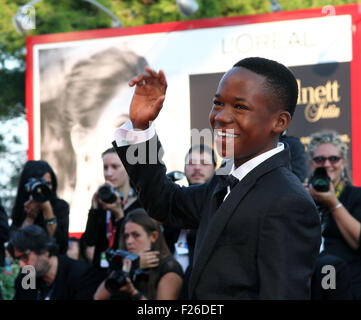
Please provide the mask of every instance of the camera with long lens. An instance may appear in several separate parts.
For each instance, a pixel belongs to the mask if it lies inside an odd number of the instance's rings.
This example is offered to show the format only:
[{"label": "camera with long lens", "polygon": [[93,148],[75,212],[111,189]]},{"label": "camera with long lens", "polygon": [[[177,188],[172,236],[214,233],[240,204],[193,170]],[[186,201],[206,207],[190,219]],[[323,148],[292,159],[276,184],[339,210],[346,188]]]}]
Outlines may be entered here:
[{"label": "camera with long lens", "polygon": [[322,167],[317,167],[319,168],[316,168],[311,177],[309,180],[309,182],[317,192],[328,192],[330,188],[330,181],[331,181],[327,173],[327,172],[326,168]]},{"label": "camera with long lens", "polygon": [[140,260],[139,255],[128,252],[120,249],[114,250],[108,249],[106,252],[106,257],[109,263],[109,272],[114,271],[109,278],[106,279],[105,284],[106,289],[112,293],[116,292],[119,288],[123,287],[126,283],[126,279],[127,277],[134,281],[138,275],[142,273],[142,272],[139,266]]},{"label": "camera with long lens", "polygon": [[34,201],[42,203],[47,201],[50,200],[51,196],[51,191],[47,184],[47,181],[43,178],[30,178],[25,185],[25,189],[28,194],[31,195]]},{"label": "camera with long lens", "polygon": [[105,184],[101,186],[98,189],[97,193],[99,198],[106,203],[114,203],[116,200],[116,195],[117,193],[120,197],[121,203],[123,202],[124,196],[123,194],[112,187],[112,186]]}]

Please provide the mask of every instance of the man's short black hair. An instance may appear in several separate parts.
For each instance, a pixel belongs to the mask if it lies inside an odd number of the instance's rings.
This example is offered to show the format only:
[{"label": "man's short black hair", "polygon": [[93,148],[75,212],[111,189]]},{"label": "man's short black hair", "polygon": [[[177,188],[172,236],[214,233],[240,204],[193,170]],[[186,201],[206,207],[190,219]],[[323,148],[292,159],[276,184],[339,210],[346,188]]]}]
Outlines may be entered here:
[{"label": "man's short black hair", "polygon": [[279,101],[285,110],[289,112],[292,118],[294,113],[298,97],[298,87],[296,79],[292,72],[285,66],[275,61],[259,57],[250,57],[239,61],[232,67],[242,67],[265,77],[267,89],[271,90],[271,91]]},{"label": "man's short black hair", "polygon": [[58,252],[58,246],[54,238],[50,237],[44,229],[39,226],[35,225],[30,225],[23,228],[13,230],[10,234],[10,238],[8,243],[7,248],[9,252],[14,258],[14,249],[24,253],[26,250],[30,250],[34,252],[39,255],[47,251],[49,252],[49,256],[56,255]]},{"label": "man's short black hair", "polygon": [[115,149],[112,147],[107,149],[101,154],[102,159],[106,154],[112,153],[116,153]]},{"label": "man's short black hair", "polygon": [[212,159],[212,163],[215,168],[217,163],[217,158],[215,152],[212,148],[207,145],[203,144],[199,144],[197,145],[192,145],[190,149],[188,151],[185,158],[185,162],[186,162],[187,162],[187,158],[190,154],[194,152],[198,152],[200,154],[207,153],[211,155]]}]

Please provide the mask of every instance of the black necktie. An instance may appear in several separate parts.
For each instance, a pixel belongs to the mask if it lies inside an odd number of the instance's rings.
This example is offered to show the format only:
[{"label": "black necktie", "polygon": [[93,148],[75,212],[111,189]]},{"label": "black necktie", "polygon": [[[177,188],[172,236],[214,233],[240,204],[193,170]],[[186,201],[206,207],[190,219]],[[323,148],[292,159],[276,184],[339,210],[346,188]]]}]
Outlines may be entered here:
[{"label": "black necktie", "polygon": [[222,189],[227,187],[229,186],[231,190],[239,181],[236,177],[230,174],[231,175],[217,175],[218,178],[218,182]]},{"label": "black necktie", "polygon": [[228,191],[227,187],[229,186],[231,190],[239,181],[237,178],[232,175],[217,175],[218,181],[218,186],[219,190],[216,194],[215,201],[216,209],[220,208],[219,207],[222,203]]}]

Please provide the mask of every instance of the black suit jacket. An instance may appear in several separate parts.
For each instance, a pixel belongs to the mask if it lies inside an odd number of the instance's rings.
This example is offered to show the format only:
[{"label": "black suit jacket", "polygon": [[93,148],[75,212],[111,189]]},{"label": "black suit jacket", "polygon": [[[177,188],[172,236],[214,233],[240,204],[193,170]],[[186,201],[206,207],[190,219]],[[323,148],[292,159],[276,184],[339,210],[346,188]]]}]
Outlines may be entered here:
[{"label": "black suit jacket", "polygon": [[12,300],[42,300],[49,294],[51,300],[92,300],[95,292],[103,279],[103,275],[96,270],[93,266],[83,261],[74,260],[64,255],[60,255],[58,258],[58,270],[51,290],[48,289],[43,279],[36,278],[36,289],[24,289],[22,286],[22,280],[26,274],[20,272],[15,281],[15,294]]},{"label": "black suit jacket", "polygon": [[[320,246],[321,232],[319,217],[313,200],[305,190],[299,180],[289,169],[290,156],[288,148],[265,161],[254,169],[239,183],[235,187],[217,210],[216,199],[219,189],[217,174],[208,183],[187,187],[182,187],[172,182],[166,176],[165,165],[155,159],[154,154],[162,154],[160,144],[156,136],[145,143],[130,147],[118,147],[112,142],[130,177],[140,194],[140,199],[146,210],[152,217],[160,221],[175,222],[185,228],[198,228],[194,256],[193,269],[190,281],[189,294],[190,299],[309,299],[311,277]],[[126,160],[135,155],[139,157],[143,156],[147,153],[147,164],[134,164],[134,156],[131,164]]]}]

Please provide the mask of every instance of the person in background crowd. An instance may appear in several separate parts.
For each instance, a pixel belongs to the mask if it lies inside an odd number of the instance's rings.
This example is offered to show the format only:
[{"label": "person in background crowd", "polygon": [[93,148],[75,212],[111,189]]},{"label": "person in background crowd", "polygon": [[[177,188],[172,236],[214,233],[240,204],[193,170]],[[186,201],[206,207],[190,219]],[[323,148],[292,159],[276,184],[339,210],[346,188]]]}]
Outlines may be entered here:
[{"label": "person in background crowd", "polygon": [[141,270],[147,272],[147,276],[139,274],[133,283],[128,277],[125,285],[111,292],[106,285],[106,280],[102,282],[94,296],[95,300],[117,299],[148,300],[174,300],[178,299],[182,283],[183,272],[181,267],[177,261],[172,257],[167,246],[160,228],[160,224],[149,216],[143,209],[137,209],[128,214],[123,223],[120,241],[120,249],[139,255],[148,251],[157,251],[159,255],[159,261],[154,261],[158,266]]},{"label": "person in background crowd", "polygon": [[310,178],[306,188],[318,206],[321,215],[323,244],[321,250],[323,255],[331,255],[346,262],[351,274],[351,291],[354,298],[361,299],[361,256],[359,243],[360,239],[361,221],[361,188],[353,186],[348,177],[347,170],[347,147],[336,132],[332,130],[324,130],[311,135],[308,147],[309,164],[313,174],[316,169],[321,167],[325,168],[326,176],[321,176],[321,181],[324,181],[329,191],[323,190],[321,192],[314,179]]},{"label": "person in background crowd", "polygon": [[[184,281],[180,297],[183,300],[187,300],[187,293],[188,283],[191,272],[191,267],[193,263],[193,256],[197,229],[182,229],[168,225],[164,225],[164,235],[171,252],[174,254],[175,259],[180,263],[185,273],[184,277]],[[193,145],[188,151],[185,158],[185,163],[184,172],[189,185],[195,185],[205,183],[211,179],[216,168],[217,162],[216,156],[214,150],[208,146],[201,144],[199,145]]]},{"label": "person in background crowd", "polygon": [[75,260],[79,260],[89,262],[85,255],[85,247],[83,239],[81,237],[80,239],[76,237],[70,237],[68,243],[68,245],[67,256]]},{"label": "person in background crowd", "polygon": [[5,249],[4,244],[8,241],[9,235],[9,230],[8,217],[3,206],[2,207],[1,198],[0,201],[0,267],[4,266],[5,254]]},{"label": "person in background crowd", "polygon": [[103,201],[99,196],[98,190],[94,193],[91,207],[89,211],[88,218],[85,231],[82,236],[82,240],[86,247],[86,258],[95,266],[103,271],[105,278],[107,269],[109,265],[104,252],[108,249],[117,249],[119,244],[120,228],[122,222],[127,213],[136,208],[141,207],[134,190],[130,184],[129,178],[118,156],[112,147],[102,153],[103,165],[103,169],[105,184],[114,188],[114,201],[110,203]]},{"label": "person in background crowd", "polygon": [[[15,291],[14,300],[90,300],[102,279],[94,267],[84,262],[74,260],[64,255],[58,255],[58,246],[54,238],[51,238],[41,227],[34,225],[30,225],[23,228],[11,231],[8,249],[14,259],[18,260],[21,269],[28,265],[34,267],[35,275],[35,280],[31,278],[31,271],[27,274],[20,272],[15,281]],[[28,287],[24,287],[25,282]]]},{"label": "person in background crowd", "polygon": [[[8,217],[3,206],[2,207],[1,198],[0,201],[0,269],[4,266],[5,256],[5,249],[4,244],[8,241],[9,235],[9,230]],[[0,284],[0,300],[2,300],[3,299],[1,287],[1,282]]]},{"label": "person in background crowd", "polygon": [[[69,215],[69,204],[64,200],[57,197],[57,179],[55,173],[47,161],[39,160],[28,160],[25,165],[20,176],[17,193],[14,206],[12,212],[12,222],[11,229],[16,229],[34,224],[42,227],[50,236],[55,238],[59,246],[59,253],[66,254],[68,243]],[[39,188],[34,186],[40,183],[43,187],[40,198],[34,197],[34,193],[29,190],[34,187],[34,191],[38,192]],[[36,183],[31,183],[31,179],[36,179]],[[43,191],[46,196],[42,197]]]},{"label": "person in background crowd", "polygon": [[285,132],[280,136],[280,142],[286,143],[289,145],[291,156],[291,170],[300,180],[303,183],[307,177],[308,166],[307,159],[307,154],[303,145],[298,137],[290,136]]},{"label": "person in background crowd", "polygon": [[[189,185],[195,185],[205,183],[211,179],[215,171],[217,162],[215,153],[213,149],[203,144],[192,146],[188,151],[185,158],[185,162],[184,173]],[[174,255],[177,260],[182,266],[183,270],[186,271],[187,267],[192,264],[192,260],[195,241],[196,231],[195,229],[182,229],[168,225],[164,225],[164,235],[170,250]]]}]

